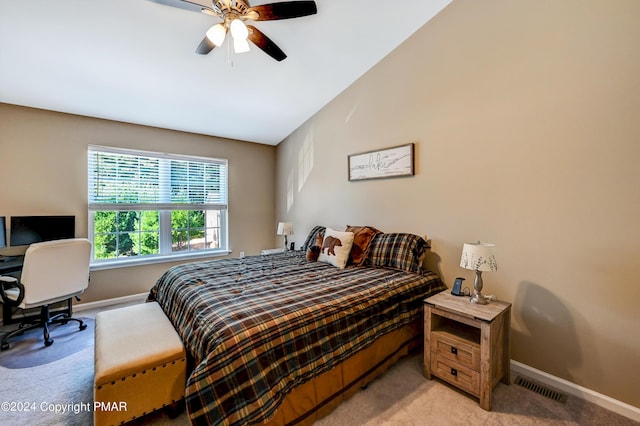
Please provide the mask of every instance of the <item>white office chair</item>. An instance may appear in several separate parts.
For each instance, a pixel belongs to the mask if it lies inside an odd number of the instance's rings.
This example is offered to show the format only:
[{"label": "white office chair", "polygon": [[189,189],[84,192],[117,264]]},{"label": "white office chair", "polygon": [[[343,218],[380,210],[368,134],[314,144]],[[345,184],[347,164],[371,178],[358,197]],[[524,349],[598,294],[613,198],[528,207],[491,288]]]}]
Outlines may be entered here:
[{"label": "white office chair", "polygon": [[[44,327],[44,340],[45,346],[49,346],[54,342],[49,334],[48,325],[55,323],[65,324],[70,320],[79,322],[80,331],[87,327],[81,320],[72,317],[72,298],[82,293],[88,287],[91,244],[88,239],[80,238],[34,243],[26,250],[20,282],[15,277],[0,276],[0,297],[4,305],[4,309],[11,309],[15,307],[26,309],[41,307],[40,315],[20,318],[20,328],[4,336],[0,344],[0,349],[5,350],[9,348],[7,341],[10,337],[20,334],[27,330],[39,327]],[[63,312],[50,317],[49,305],[66,300],[68,304],[67,309]]]}]

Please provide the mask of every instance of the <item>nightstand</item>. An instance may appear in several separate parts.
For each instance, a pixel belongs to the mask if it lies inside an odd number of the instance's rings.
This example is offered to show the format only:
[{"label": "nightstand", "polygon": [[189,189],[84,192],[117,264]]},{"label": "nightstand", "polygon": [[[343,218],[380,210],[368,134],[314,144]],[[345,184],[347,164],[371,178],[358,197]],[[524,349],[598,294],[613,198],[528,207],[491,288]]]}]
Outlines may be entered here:
[{"label": "nightstand", "polygon": [[269,255],[273,254],[282,253],[285,251],[284,248],[274,248],[272,249],[265,249],[261,250],[261,255]]},{"label": "nightstand", "polygon": [[435,376],[478,398],[482,409],[491,410],[492,390],[499,381],[510,385],[510,319],[511,303],[492,301],[485,305],[471,304],[468,297],[452,296],[448,290],[425,299],[424,324],[424,375],[428,380]]}]

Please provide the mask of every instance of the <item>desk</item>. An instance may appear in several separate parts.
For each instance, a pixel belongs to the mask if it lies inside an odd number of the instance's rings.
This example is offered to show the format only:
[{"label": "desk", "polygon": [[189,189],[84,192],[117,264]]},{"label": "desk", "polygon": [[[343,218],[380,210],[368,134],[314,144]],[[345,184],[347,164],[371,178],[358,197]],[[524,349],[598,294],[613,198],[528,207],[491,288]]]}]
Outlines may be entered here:
[{"label": "desk", "polygon": [[18,256],[12,257],[11,256],[12,260],[4,261],[0,261],[0,275],[11,272],[21,271],[24,261],[24,255]]}]

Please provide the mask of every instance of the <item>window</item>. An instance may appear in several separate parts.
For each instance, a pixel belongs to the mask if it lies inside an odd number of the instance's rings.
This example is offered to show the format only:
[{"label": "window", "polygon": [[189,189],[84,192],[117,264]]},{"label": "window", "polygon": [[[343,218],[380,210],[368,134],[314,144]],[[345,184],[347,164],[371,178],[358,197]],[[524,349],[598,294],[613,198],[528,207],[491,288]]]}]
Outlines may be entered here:
[{"label": "window", "polygon": [[193,255],[227,251],[227,160],[183,156],[91,146],[88,153],[89,223],[89,237],[93,243],[93,263],[136,262],[180,255]]}]

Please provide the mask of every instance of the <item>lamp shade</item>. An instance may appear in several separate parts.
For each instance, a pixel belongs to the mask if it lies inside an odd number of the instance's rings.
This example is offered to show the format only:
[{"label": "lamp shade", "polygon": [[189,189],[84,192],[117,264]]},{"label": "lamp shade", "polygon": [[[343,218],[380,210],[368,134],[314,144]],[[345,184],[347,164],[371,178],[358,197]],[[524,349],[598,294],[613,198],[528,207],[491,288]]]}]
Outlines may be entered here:
[{"label": "lamp shade", "polygon": [[209,40],[218,47],[222,45],[224,41],[226,33],[226,28],[221,24],[216,24],[207,31],[206,35]]},{"label": "lamp shade", "polygon": [[495,250],[496,246],[493,244],[477,242],[478,243],[465,243],[463,247],[460,264],[462,268],[478,271],[497,271],[498,267],[495,255]]},{"label": "lamp shade", "polygon": [[245,39],[238,39],[234,38],[234,52],[237,53],[245,53],[250,51],[250,47],[248,41]]},{"label": "lamp shade", "polygon": [[234,19],[230,25],[230,30],[234,39],[245,40],[248,38],[248,29],[244,23],[238,19]]},{"label": "lamp shade", "polygon": [[293,235],[293,224],[290,222],[279,222],[277,230],[277,235]]}]

